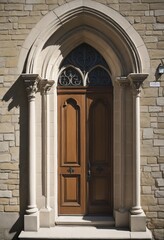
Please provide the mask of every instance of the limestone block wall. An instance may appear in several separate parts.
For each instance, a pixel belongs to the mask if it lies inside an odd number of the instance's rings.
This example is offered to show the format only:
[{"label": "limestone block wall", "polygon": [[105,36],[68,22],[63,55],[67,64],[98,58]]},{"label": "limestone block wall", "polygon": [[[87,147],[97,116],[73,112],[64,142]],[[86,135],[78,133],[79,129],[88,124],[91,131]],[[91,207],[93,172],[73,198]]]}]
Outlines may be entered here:
[{"label": "limestone block wall", "polygon": [[[23,214],[26,208],[28,192],[27,186],[28,176],[27,146],[28,142],[27,107],[27,99],[24,86],[19,77],[21,73],[17,70],[19,56],[22,45],[27,36],[38,21],[51,10],[71,0],[0,0],[0,239],[11,239],[15,236],[15,240],[23,227]],[[164,0],[97,0],[97,1],[110,7],[117,11],[127,19],[141,36],[148,50],[151,61],[151,71],[149,77],[144,84],[141,93],[141,187],[141,195],[142,205],[147,217],[147,227],[152,230],[155,239],[164,239],[164,135],[164,75],[158,75],[157,68],[161,62],[160,58],[164,58]],[[150,87],[150,83],[155,81],[160,82],[160,87]]]}]

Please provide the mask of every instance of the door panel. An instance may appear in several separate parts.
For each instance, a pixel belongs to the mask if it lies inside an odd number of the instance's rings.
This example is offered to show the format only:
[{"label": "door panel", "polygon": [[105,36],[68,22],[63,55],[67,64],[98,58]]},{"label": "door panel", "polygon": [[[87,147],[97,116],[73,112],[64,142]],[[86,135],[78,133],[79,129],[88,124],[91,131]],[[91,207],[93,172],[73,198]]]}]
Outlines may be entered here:
[{"label": "door panel", "polygon": [[85,121],[82,119],[85,119],[85,99],[83,94],[67,94],[63,93],[58,95],[58,144],[59,142],[58,155],[59,160],[58,173],[59,174],[58,181],[59,196],[58,198],[59,210],[59,214],[85,214],[86,199],[86,193],[85,154]]},{"label": "door panel", "polygon": [[102,93],[95,92],[87,94],[87,105],[88,127],[88,160],[90,163],[90,169],[91,175],[90,180],[88,183],[88,189],[89,194],[88,199],[88,210],[89,214],[108,214],[112,212],[112,171],[111,173],[112,165],[112,146],[111,142],[112,136],[112,95],[106,92]]}]

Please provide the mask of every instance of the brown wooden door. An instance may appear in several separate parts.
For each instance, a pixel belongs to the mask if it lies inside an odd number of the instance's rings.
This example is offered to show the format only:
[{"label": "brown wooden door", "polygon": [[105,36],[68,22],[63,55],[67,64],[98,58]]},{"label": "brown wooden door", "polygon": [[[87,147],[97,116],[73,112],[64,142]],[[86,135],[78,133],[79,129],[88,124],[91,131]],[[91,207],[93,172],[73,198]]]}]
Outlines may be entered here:
[{"label": "brown wooden door", "polygon": [[87,139],[87,144],[88,148],[87,158],[88,166],[90,171],[90,175],[88,181],[88,213],[91,214],[104,215],[112,213],[112,96],[111,92],[105,89],[100,90],[96,91],[96,88],[94,91],[87,94]]},{"label": "brown wooden door", "polygon": [[77,214],[84,215],[88,214],[101,215],[111,214],[112,210],[112,133],[112,94],[110,90],[104,89],[100,90],[83,88],[73,89],[64,89],[60,88],[58,91],[58,170],[58,190],[59,194],[58,198],[59,214],[72,215]]}]

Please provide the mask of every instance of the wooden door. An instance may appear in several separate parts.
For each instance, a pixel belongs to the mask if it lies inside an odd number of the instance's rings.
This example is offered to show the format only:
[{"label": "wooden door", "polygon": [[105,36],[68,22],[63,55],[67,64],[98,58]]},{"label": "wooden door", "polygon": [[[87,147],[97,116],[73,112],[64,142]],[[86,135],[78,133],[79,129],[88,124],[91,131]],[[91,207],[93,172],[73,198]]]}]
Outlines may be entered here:
[{"label": "wooden door", "polygon": [[87,116],[88,122],[87,126],[88,128],[87,132],[88,144],[87,143],[88,148],[87,159],[89,171],[88,188],[88,214],[105,215],[112,213],[112,93],[106,89],[103,89],[96,91],[96,89],[92,92],[87,94]]},{"label": "wooden door", "polygon": [[58,159],[59,157],[58,166],[58,189],[59,195],[58,200],[59,210],[59,214],[85,214],[86,204],[86,162],[85,133],[86,126],[85,125],[85,98],[83,93],[77,93],[79,92],[71,93],[62,91],[61,94],[58,90]]},{"label": "wooden door", "polygon": [[59,194],[58,198],[59,214],[72,215],[76,214],[85,215],[87,214],[104,215],[112,213],[112,135],[112,93],[106,89],[102,89],[98,91],[94,89],[81,88],[73,89],[66,90],[60,89],[58,91],[58,171],[58,190]]}]

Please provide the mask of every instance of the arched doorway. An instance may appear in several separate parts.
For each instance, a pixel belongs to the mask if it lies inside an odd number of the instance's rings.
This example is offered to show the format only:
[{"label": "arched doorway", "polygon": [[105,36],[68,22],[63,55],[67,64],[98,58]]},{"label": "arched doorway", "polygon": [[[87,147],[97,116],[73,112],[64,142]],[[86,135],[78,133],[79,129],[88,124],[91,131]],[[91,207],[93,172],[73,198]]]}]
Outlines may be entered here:
[{"label": "arched doorway", "polygon": [[70,52],[60,65],[61,71],[58,81],[58,134],[58,202],[59,214],[72,215],[76,214],[87,215],[110,215],[113,211],[113,188],[112,184],[113,180],[113,138],[112,134],[113,118],[112,110],[113,106],[113,91],[112,82],[110,76],[110,70],[105,60],[96,50],[86,43],[83,43]]},{"label": "arched doorway", "polygon": [[[108,214],[114,212],[115,222],[115,226],[129,226],[129,211],[135,205],[134,211],[140,209],[140,204],[137,205],[140,196],[139,191],[139,174],[137,175],[139,167],[139,162],[136,156],[140,149],[138,142],[139,138],[139,119],[135,120],[136,114],[136,105],[138,110],[139,103],[138,98],[133,97],[131,89],[139,87],[146,77],[149,70],[149,57],[145,46],[141,38],[131,25],[120,14],[106,6],[93,1],[87,0],[80,1],[76,0],[66,4],[52,11],[39,22],[29,36],[24,44],[22,49],[18,68],[28,82],[32,81],[32,86],[33,93],[37,93],[36,89],[33,89],[37,84],[38,90],[42,93],[41,98],[36,94],[36,102],[31,104],[33,108],[37,106],[37,114],[39,124],[34,124],[38,133],[36,137],[39,144],[43,146],[42,152],[36,149],[36,160],[34,161],[38,167],[37,172],[38,176],[37,181],[38,188],[36,190],[29,182],[30,193],[38,198],[31,198],[36,204],[31,204],[33,211],[36,215],[36,227],[41,221],[41,226],[49,226],[57,222],[59,214],[63,214],[59,206],[58,193],[63,183],[67,194],[67,200],[75,201],[78,206],[79,191],[83,190],[86,199],[85,204],[79,214],[91,213],[98,214],[104,214],[105,210],[93,210],[87,211],[88,203],[95,195],[100,200],[108,200]],[[78,177],[71,179],[64,179],[64,183],[60,182],[58,173],[60,162],[58,162],[58,155],[61,143],[58,142],[58,106],[62,106],[64,114],[68,112],[69,118],[73,116],[74,126],[73,143],[77,148],[79,142],[74,140],[80,139],[75,133],[78,128],[79,118],[81,122],[79,115],[81,104],[88,106],[85,110],[83,114],[89,118],[88,125],[84,121],[85,126],[83,126],[85,143],[80,146],[84,148],[83,154],[90,157],[89,162],[85,156],[84,159],[85,166],[83,169],[84,173],[82,182],[85,186],[78,188]],[[105,175],[100,179],[96,174],[93,182],[100,186],[101,192],[97,191],[91,192],[93,188],[90,181],[90,188],[87,188],[87,176],[88,170],[95,173],[97,166],[90,170],[92,155],[100,156],[106,151],[104,145],[111,141],[112,145],[112,160],[109,165],[113,168],[113,173],[109,175],[108,183],[111,182],[110,191],[106,191],[104,187],[107,183],[103,179]],[[70,63],[64,64],[69,53],[74,49],[84,43],[88,44],[102,56],[103,62],[94,65],[87,74],[84,74],[82,69]],[[62,82],[63,77],[62,73],[68,75],[69,70],[74,71],[75,77],[75,83],[78,78],[82,79],[79,87],[69,86],[71,87],[58,86],[58,82]],[[105,93],[101,94],[98,89],[104,89],[104,86],[100,86],[101,81],[98,81],[99,88],[97,88],[95,82],[91,80],[92,86],[87,86],[87,81],[88,77],[95,79],[95,75],[99,76],[103,75],[110,79],[110,86],[105,86]],[[69,159],[69,164],[60,172],[65,171],[67,175],[76,172],[75,167],[79,164],[76,160],[79,158],[74,158],[73,163]],[[49,89],[49,79],[55,82],[48,95],[46,90]],[[76,194],[69,192],[68,186],[73,184]],[[30,217],[26,217],[25,225],[27,230],[31,230],[28,224]],[[105,125],[112,130],[112,134],[106,134]],[[100,138],[94,137],[95,131],[97,136],[105,136],[103,141],[99,143]],[[89,152],[90,144],[98,152]],[[67,156],[73,157],[80,154],[76,151]],[[143,215],[136,219],[144,218],[141,228],[145,226],[145,219]],[[101,129],[99,125],[103,125],[102,132],[96,132],[95,129]],[[64,123],[67,130],[70,125],[70,121]],[[106,168],[103,166],[98,166],[98,175],[100,170]],[[59,100],[60,90],[64,97]],[[89,136],[92,135],[89,139],[86,133],[89,127]],[[35,177],[35,171],[32,171],[31,176]],[[41,210],[37,212],[36,203]],[[50,223],[50,216],[51,212],[53,216]],[[68,129],[67,133],[68,137],[71,133]],[[97,147],[104,142],[103,147]],[[76,98],[78,94],[83,97]],[[108,125],[110,121],[114,125]],[[109,108],[112,113],[110,116],[109,112]],[[65,98],[67,94],[72,95]],[[94,122],[93,124],[93,117],[95,113]],[[132,225],[135,226],[135,219]],[[31,124],[36,122],[31,120]],[[112,136],[112,140],[107,138]],[[46,165],[45,169],[42,163]],[[105,117],[99,118],[100,115]]]}]

